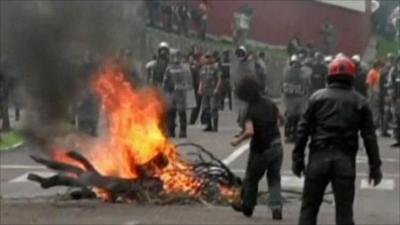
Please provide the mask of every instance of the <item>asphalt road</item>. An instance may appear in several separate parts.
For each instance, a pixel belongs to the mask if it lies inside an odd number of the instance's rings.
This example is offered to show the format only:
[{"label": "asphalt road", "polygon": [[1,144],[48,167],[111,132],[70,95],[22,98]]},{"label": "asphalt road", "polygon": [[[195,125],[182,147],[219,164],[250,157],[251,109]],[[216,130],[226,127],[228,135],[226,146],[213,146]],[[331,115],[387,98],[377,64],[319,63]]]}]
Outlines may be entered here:
[{"label": "asphalt road", "polygon": [[[64,224],[158,224],[295,224],[298,218],[300,202],[296,200],[284,205],[284,220],[279,223],[271,220],[271,215],[266,206],[261,205],[257,207],[253,218],[246,218],[227,207],[207,205],[176,205],[164,206],[103,203],[99,201],[66,201],[54,200],[53,195],[65,193],[65,188],[42,190],[38,185],[30,183],[26,180],[26,174],[32,172],[43,174],[51,174],[49,170],[43,168],[30,160],[29,154],[40,154],[39,150],[28,145],[11,152],[0,153],[0,224]],[[380,186],[374,187],[367,185],[368,174],[367,160],[364,152],[360,150],[357,160],[358,175],[356,185],[355,217],[357,224],[400,224],[400,196],[399,191],[400,153],[399,149],[392,149],[387,147],[393,140],[380,137],[379,142],[383,164],[384,180]],[[190,141],[203,145],[221,159],[238,175],[243,176],[248,153],[248,149],[244,145],[233,149],[229,144],[230,139],[239,131],[235,124],[236,112],[225,111],[221,113],[220,132],[216,133],[203,133],[200,125],[191,126],[188,132],[189,140],[174,139],[174,142],[179,143]],[[284,161],[282,169],[282,184],[284,188],[302,188],[302,181],[294,177],[290,171],[290,162],[292,145],[284,144]],[[320,224],[334,224],[334,204],[323,203],[319,218]],[[264,180],[260,184],[260,190],[267,190],[266,184]]]}]

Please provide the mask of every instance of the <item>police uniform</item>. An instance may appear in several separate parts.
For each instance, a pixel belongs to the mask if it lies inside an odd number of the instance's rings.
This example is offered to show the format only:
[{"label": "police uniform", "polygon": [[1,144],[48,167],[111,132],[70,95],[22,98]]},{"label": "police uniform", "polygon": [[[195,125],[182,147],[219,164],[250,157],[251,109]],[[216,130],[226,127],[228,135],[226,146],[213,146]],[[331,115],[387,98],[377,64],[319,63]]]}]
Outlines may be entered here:
[{"label": "police uniform", "polygon": [[218,80],[220,79],[220,72],[217,64],[206,64],[201,67],[200,72],[201,89],[202,99],[202,103],[203,117],[205,122],[207,126],[206,130],[212,130],[217,131],[218,127],[218,97],[215,92],[218,84]]},{"label": "police uniform", "polygon": [[175,136],[175,126],[176,114],[180,115],[179,116],[180,130],[180,137],[185,138],[187,135],[187,121],[186,110],[188,107],[188,91],[193,91],[192,87],[192,83],[190,69],[189,67],[184,65],[184,64],[180,62],[178,63],[171,63],[167,68],[164,77],[163,85],[162,85],[167,97],[169,110],[168,108],[167,123],[168,131],[170,136],[173,137]]},{"label": "police uniform", "polygon": [[221,109],[224,110],[225,102],[225,98],[228,97],[229,103],[229,109],[232,110],[232,88],[230,82],[230,75],[231,63],[228,61],[224,61],[221,65],[221,91],[220,93]]},{"label": "police uniform", "polygon": [[310,93],[313,93],[318,90],[325,88],[326,83],[327,67],[321,62],[322,63],[316,62],[318,63],[314,63],[312,67],[312,73],[310,81],[311,88],[310,89]]},{"label": "police uniform", "polygon": [[390,74],[390,76],[392,81],[393,93],[393,102],[394,108],[395,122],[394,135],[397,145],[400,143],[400,66],[398,62],[397,68],[394,67]]},{"label": "police uniform", "polygon": [[391,108],[392,104],[391,95],[393,94],[391,89],[390,86],[391,86],[390,73],[393,67],[389,64],[384,67],[379,81],[379,102],[380,124],[381,132],[382,136],[386,136],[389,137],[388,131],[391,114]]},{"label": "police uniform", "polygon": [[309,81],[307,77],[305,77],[305,72],[300,65],[296,66],[292,65],[285,71],[284,76],[284,80],[282,88],[283,95],[283,99],[286,110],[286,116],[285,133],[286,141],[290,142],[294,141],[297,125],[307,97]]}]

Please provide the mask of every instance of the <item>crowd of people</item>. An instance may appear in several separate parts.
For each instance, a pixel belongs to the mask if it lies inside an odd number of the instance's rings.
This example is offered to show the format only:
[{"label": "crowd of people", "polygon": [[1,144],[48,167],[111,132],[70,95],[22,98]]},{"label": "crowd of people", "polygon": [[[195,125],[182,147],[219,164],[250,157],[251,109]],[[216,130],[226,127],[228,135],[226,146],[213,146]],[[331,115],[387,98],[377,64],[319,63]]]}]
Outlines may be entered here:
[{"label": "crowd of people", "polygon": [[[187,55],[177,49],[170,48],[166,42],[161,42],[158,47],[157,54],[146,64],[147,74],[146,84],[160,88],[165,92],[170,106],[170,110],[168,114],[168,132],[171,137],[175,137],[175,119],[177,114],[179,116],[180,128],[180,132],[179,137],[186,137],[187,121],[193,125],[200,118],[201,123],[205,125],[204,131],[209,132],[217,132],[219,121],[219,111],[225,109],[225,100],[228,99],[228,106],[231,111],[233,106],[232,91],[239,76],[237,75],[242,73],[255,74],[259,82],[258,86],[262,93],[266,93],[266,81],[267,71],[265,59],[265,55],[262,51],[257,54],[249,53],[246,48],[242,46],[234,52],[227,50],[221,52],[215,51],[205,50],[196,45],[192,46],[191,50]],[[191,109],[190,116],[187,120],[186,113],[187,109]],[[238,121],[240,124],[240,117]]]},{"label": "crowd of people", "polygon": [[[354,224],[353,211],[355,172],[355,163],[360,133],[368,156],[370,169],[369,178],[377,186],[382,180],[381,164],[376,134],[376,127],[380,130],[382,136],[388,137],[392,128],[395,142],[391,147],[399,147],[400,141],[400,53],[390,53],[385,58],[376,60],[371,67],[361,60],[359,54],[348,57],[341,53],[334,55],[327,55],[317,51],[310,46],[290,49],[291,54],[283,70],[282,81],[282,95],[285,112],[281,112],[275,102],[270,99],[267,86],[268,71],[264,52],[253,53],[241,46],[234,50],[212,51],[194,45],[188,53],[172,47],[166,42],[160,42],[153,58],[147,62],[145,67],[147,71],[144,84],[159,89],[164,94],[167,101],[166,134],[170,137],[186,138],[188,124],[196,124],[199,118],[204,127],[204,132],[218,132],[220,111],[225,108],[225,101],[228,97],[229,109],[232,110],[234,97],[237,114],[237,124],[241,131],[231,141],[231,146],[237,146],[250,138],[250,152],[243,184],[241,202],[233,205],[234,209],[241,212],[246,216],[252,216],[256,204],[259,181],[266,172],[270,194],[269,205],[272,210],[273,219],[282,220],[281,178],[280,174],[283,158],[283,148],[279,127],[284,126],[285,142],[294,143],[292,158],[292,172],[299,177],[306,175],[299,224],[315,225],[320,204],[327,185],[331,181],[335,199],[338,224]],[[81,101],[74,110],[78,117],[78,129],[96,137],[99,113],[95,95],[88,93],[82,93]],[[97,67],[93,55],[88,52],[82,65],[82,74],[90,74]],[[129,60],[129,52],[121,52],[115,62],[121,65],[127,74],[135,74],[123,63]],[[308,167],[305,164],[305,151],[309,139]],[[0,91],[4,92],[5,81],[1,80]],[[344,186],[348,192],[340,191]],[[179,124],[177,136],[177,116]]]},{"label": "crowd of people", "polygon": [[193,2],[188,0],[172,1],[150,0],[152,1],[146,1],[147,14],[148,22],[149,26],[153,27],[160,28],[168,32],[173,32],[188,36],[191,29],[196,30],[199,38],[203,40],[206,38],[207,25],[208,17],[208,5],[207,0],[203,0],[198,2]]},{"label": "crowd of people", "polygon": [[[351,59],[356,68],[356,75],[354,79],[354,89],[363,96],[367,98],[372,109],[375,126],[379,129],[383,137],[390,137],[388,130],[393,128],[394,133],[393,135],[396,140],[394,146],[398,146],[399,138],[398,112],[399,90],[399,70],[400,56],[395,53],[388,53],[385,57],[376,59],[371,66],[364,62],[359,55],[353,55]],[[335,56],[327,55],[317,51],[310,45],[303,46],[296,44],[289,45],[288,51],[291,55],[287,67],[284,71],[283,79],[282,92],[286,110],[287,120],[285,131],[286,142],[294,142],[297,126],[299,120],[305,103],[310,95],[319,90],[326,87],[326,79],[328,72],[328,65]]]}]

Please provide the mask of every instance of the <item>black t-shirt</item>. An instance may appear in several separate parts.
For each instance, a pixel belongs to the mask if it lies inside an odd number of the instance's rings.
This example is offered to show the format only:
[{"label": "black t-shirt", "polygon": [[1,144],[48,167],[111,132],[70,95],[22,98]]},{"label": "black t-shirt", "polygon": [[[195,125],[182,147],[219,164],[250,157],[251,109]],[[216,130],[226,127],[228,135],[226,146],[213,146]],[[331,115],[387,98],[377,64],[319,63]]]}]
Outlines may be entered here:
[{"label": "black t-shirt", "polygon": [[250,150],[257,152],[262,152],[270,148],[271,142],[281,137],[278,126],[278,108],[274,102],[267,98],[261,98],[260,100],[254,103],[249,104],[248,110],[246,118],[247,121],[252,121],[254,129],[254,134],[251,140],[250,145]]}]

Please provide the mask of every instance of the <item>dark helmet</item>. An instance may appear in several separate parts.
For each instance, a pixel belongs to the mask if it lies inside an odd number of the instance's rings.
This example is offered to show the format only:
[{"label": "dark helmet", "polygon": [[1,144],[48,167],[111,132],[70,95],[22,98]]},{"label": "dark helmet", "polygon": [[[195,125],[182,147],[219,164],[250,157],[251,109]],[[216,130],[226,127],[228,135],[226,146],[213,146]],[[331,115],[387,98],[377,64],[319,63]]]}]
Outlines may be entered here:
[{"label": "dark helmet", "polygon": [[352,60],[343,55],[339,55],[335,57],[329,65],[328,68],[328,76],[332,77],[335,76],[344,75],[349,76],[353,78],[356,76],[356,69],[355,65]]},{"label": "dark helmet", "polygon": [[172,62],[177,64],[181,62],[182,60],[182,52],[181,54],[180,50],[176,49],[172,49],[170,55],[171,60]]}]

